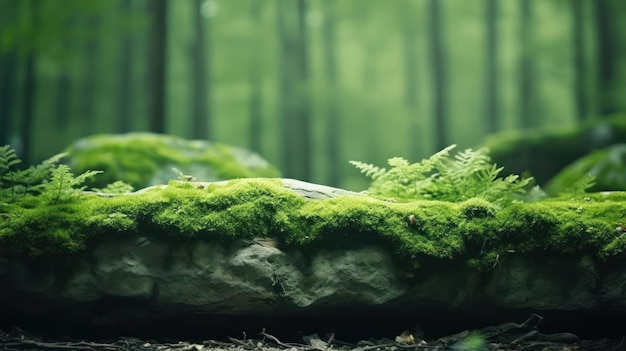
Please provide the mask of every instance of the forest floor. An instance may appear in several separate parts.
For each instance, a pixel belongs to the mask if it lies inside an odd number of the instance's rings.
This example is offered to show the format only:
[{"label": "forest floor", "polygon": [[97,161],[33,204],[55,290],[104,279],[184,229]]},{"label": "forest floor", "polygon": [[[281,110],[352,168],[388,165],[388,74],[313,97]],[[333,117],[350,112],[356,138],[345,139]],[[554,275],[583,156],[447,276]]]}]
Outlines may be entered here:
[{"label": "forest floor", "polygon": [[215,351],[219,350],[238,351],[328,351],[332,350],[359,351],[447,350],[454,351],[504,351],[512,350],[535,351],[571,351],[575,350],[604,351],[626,350],[626,336],[619,339],[606,339],[582,340],[575,334],[566,332],[553,334],[543,334],[536,327],[542,317],[534,315],[523,323],[505,323],[476,330],[468,330],[431,340],[424,340],[416,333],[404,333],[393,340],[384,338],[380,339],[361,340],[355,343],[344,342],[336,339],[333,334],[323,338],[315,334],[303,337],[298,342],[284,341],[264,330],[257,334],[258,338],[248,338],[245,334],[243,339],[229,338],[221,341],[213,340],[191,341],[163,340],[154,340],[129,337],[121,337],[114,339],[93,341],[73,339],[68,337],[53,339],[36,336],[18,328],[14,328],[8,332],[0,330],[0,351],[19,350],[31,350],[121,351]]}]

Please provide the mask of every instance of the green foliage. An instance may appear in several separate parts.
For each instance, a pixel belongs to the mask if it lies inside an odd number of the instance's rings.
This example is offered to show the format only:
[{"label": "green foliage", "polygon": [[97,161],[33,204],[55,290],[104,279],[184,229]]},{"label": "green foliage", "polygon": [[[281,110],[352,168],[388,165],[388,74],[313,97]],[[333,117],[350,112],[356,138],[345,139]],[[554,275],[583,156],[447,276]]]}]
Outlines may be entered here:
[{"label": "green foliage", "polygon": [[91,189],[94,191],[103,193],[116,194],[121,194],[133,192],[134,188],[133,186],[122,181],[116,181],[112,183],[101,189],[95,188]]},{"label": "green foliage", "polygon": [[277,177],[281,173],[261,159],[255,165],[251,163],[254,159],[243,154],[236,148],[205,141],[192,141],[173,136],[148,133],[130,133],[119,135],[94,135],[77,141],[68,148],[69,161],[74,171],[81,172],[92,169],[104,170],[104,174],[88,185],[94,187],[101,188],[120,179],[138,189],[165,182],[174,177],[171,171],[172,167],[177,167],[175,171],[180,180],[191,180],[186,178],[190,174],[204,181],[215,181],[236,178],[259,177]]},{"label": "green foliage", "polygon": [[23,187],[23,194],[25,195],[29,193],[36,194],[40,194],[46,186],[46,181],[50,178],[53,171],[57,166],[61,159],[68,155],[65,153],[59,153],[44,161],[40,164],[32,166],[25,170],[20,171],[17,178],[20,179],[20,182]]},{"label": "green foliage", "polygon": [[51,178],[44,191],[44,195],[49,202],[56,203],[69,201],[80,195],[85,186],[81,186],[86,180],[97,174],[102,173],[102,171],[87,171],[77,176],[71,173],[69,166],[61,164],[54,169],[51,174]]},{"label": "green foliage", "polygon": [[1,183],[2,180],[7,180],[10,182],[11,192],[11,200],[13,201],[15,195],[15,191],[16,173],[10,169],[11,167],[22,162],[17,157],[14,149],[11,149],[9,145],[5,145],[0,147],[0,186],[5,185]]},{"label": "green foliage", "polygon": [[578,179],[574,182],[563,192],[559,195],[572,195],[576,196],[584,194],[587,190],[592,188],[596,183],[596,177],[590,174],[585,174]]},{"label": "green foliage", "polygon": [[[42,202],[43,196],[27,196],[37,200],[35,206],[28,207],[5,204],[0,223],[0,255],[65,255],[81,251],[90,237],[101,235],[113,236],[133,233],[177,240],[193,238],[224,241],[261,236],[275,237],[280,245],[309,248],[320,247],[350,247],[372,241],[398,253],[398,260],[411,270],[418,269],[419,265],[436,258],[465,260],[471,267],[489,270],[510,256],[535,252],[564,253],[585,252],[601,259],[626,253],[626,239],[621,235],[626,213],[626,193],[588,194],[581,198],[563,199],[557,198],[531,203],[513,203],[501,207],[478,197],[459,202],[421,200],[395,203],[366,196],[342,196],[330,199],[307,201],[284,187],[279,179],[242,179],[197,188],[193,183],[172,181],[169,185],[126,196],[107,197],[87,196],[70,197],[73,201],[68,201]],[[55,170],[55,179],[71,179],[66,167]],[[49,200],[54,193],[48,189],[45,194]],[[59,181],[50,181],[45,184],[55,184]]]},{"label": "green foliage", "polygon": [[8,180],[9,182],[8,186],[11,190],[11,202],[15,202],[15,197],[20,191],[24,197],[29,193],[34,195],[43,194],[48,201],[54,203],[70,200],[78,195],[85,187],[81,186],[85,181],[101,171],[87,171],[75,177],[70,171],[69,166],[63,164],[59,165],[59,161],[67,155],[63,153],[55,155],[38,165],[30,167],[26,169],[13,171],[11,167],[22,162],[17,157],[14,151],[8,144],[0,148],[0,191],[7,189],[7,185],[1,182]]},{"label": "green foliage", "polygon": [[449,157],[449,152],[457,145],[451,145],[430,157],[417,163],[410,164],[405,158],[395,157],[388,160],[389,170],[360,162],[356,161],[349,161],[373,181],[368,191],[374,194],[408,200],[413,199],[429,199],[455,202],[477,197],[493,202],[500,203],[514,200],[516,195],[524,194],[532,181],[531,177],[522,179],[517,175],[512,175],[502,178],[497,177],[503,168],[491,163],[487,150],[483,148],[478,150],[467,149],[456,154],[454,158]]}]

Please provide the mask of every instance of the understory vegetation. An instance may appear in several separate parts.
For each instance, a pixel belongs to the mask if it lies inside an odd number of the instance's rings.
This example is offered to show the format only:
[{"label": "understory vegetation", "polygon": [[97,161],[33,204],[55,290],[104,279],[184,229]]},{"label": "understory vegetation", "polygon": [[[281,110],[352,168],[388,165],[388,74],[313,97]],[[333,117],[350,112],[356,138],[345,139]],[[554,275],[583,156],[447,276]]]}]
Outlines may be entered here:
[{"label": "understory vegetation", "polygon": [[[530,176],[509,175],[503,178],[498,176],[504,168],[498,166],[491,161],[486,148],[476,150],[468,149],[458,152],[454,157],[450,157],[450,152],[457,145],[451,145],[428,158],[412,164],[405,159],[400,157],[388,158],[389,169],[357,161],[349,162],[373,181],[368,190],[370,194],[402,200],[425,199],[458,202],[477,197],[498,204],[504,204],[517,200],[534,201],[547,196],[538,186],[534,186],[534,179]],[[575,184],[573,188],[568,191],[569,194],[580,194],[593,185],[593,177],[587,177]]]},{"label": "understory vegetation", "polygon": [[[0,164],[0,255],[17,255],[41,256],[70,255],[83,249],[89,240],[102,235],[148,235],[164,239],[209,238],[226,242],[237,239],[264,236],[274,237],[285,247],[314,246],[332,242],[356,245],[368,240],[376,240],[392,248],[415,268],[426,257],[441,259],[463,258],[471,266],[488,269],[508,255],[523,254],[538,251],[550,253],[571,253],[585,251],[600,259],[623,254],[626,249],[626,193],[571,194],[567,197],[545,198],[531,203],[515,197],[531,183],[517,178],[496,179],[498,168],[486,165],[486,154],[465,152],[456,159],[457,164],[447,171],[441,154],[419,166],[412,166],[401,160],[394,161],[390,171],[377,170],[374,189],[384,189],[382,197],[357,195],[318,200],[306,200],[284,187],[280,179],[251,178],[207,185],[186,180],[173,180],[167,185],[157,186],[134,193],[114,196],[105,192],[126,192],[132,189],[121,182],[95,192],[82,192],[84,179],[98,174],[93,171],[74,176],[66,166],[58,164],[58,156],[39,165],[22,171],[12,170],[18,160],[10,148],[3,146]],[[458,168],[463,164],[482,170],[467,174]],[[433,184],[441,184],[456,189],[436,192]],[[420,186],[410,185],[400,175],[421,181]],[[45,177],[31,180],[32,175],[44,169]],[[465,194],[455,202],[452,194],[459,191]],[[497,194],[512,195],[502,202]],[[409,201],[408,194],[419,194],[418,198]],[[449,184],[454,177],[461,177],[456,184]],[[497,193],[488,188],[493,183]],[[468,180],[475,173],[476,179]]]}]

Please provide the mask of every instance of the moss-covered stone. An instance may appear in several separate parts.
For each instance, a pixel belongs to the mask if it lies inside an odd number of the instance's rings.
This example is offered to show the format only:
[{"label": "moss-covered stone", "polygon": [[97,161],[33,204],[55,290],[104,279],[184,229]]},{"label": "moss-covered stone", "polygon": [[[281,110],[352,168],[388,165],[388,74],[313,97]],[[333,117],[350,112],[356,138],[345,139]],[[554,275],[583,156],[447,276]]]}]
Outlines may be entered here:
[{"label": "moss-covered stone", "polygon": [[173,136],[148,133],[130,133],[117,135],[100,134],[78,140],[67,148],[69,163],[75,173],[81,173],[87,170],[100,170],[105,171],[91,186],[101,188],[119,179],[138,188],[164,183],[179,176],[172,168],[176,168],[183,173],[204,181],[213,181],[237,178],[256,177],[276,177],[280,175],[278,170],[257,154],[247,150],[222,144],[199,140],[187,140]]},{"label": "moss-covered stone", "polygon": [[368,196],[340,196],[328,199],[308,200],[285,188],[281,179],[240,179],[207,186],[184,182],[175,182],[136,193],[106,198],[87,194],[67,203],[42,205],[31,199],[28,206],[4,203],[0,209],[3,219],[0,223],[0,252],[2,256],[23,255],[69,255],[80,252],[91,240],[99,237],[136,235],[183,240],[206,238],[222,242],[261,236],[276,238],[280,246],[301,248],[332,245],[352,246],[373,240],[393,249],[408,268],[417,268],[423,259],[460,259],[475,267],[488,268],[503,257],[534,252],[563,253],[583,252],[599,260],[624,255],[626,240],[622,229],[626,221],[626,193],[599,193],[577,198],[559,198],[530,203],[514,203],[501,208],[478,198],[456,203],[433,201],[393,202]]},{"label": "moss-covered stone", "polygon": [[542,185],[571,163],[595,150],[614,144],[626,142],[626,115],[621,114],[610,118],[589,121],[568,130],[561,128],[555,131],[535,131],[513,130],[503,132],[489,136],[484,146],[489,147],[491,159],[504,168],[504,172],[512,174],[521,174],[527,171]]},{"label": "moss-covered stone", "polygon": [[626,191],[626,144],[618,144],[591,153],[576,161],[557,174],[555,177],[546,184],[545,189],[549,194],[556,195],[569,189],[575,184],[591,174],[595,179],[595,183],[588,191]]}]

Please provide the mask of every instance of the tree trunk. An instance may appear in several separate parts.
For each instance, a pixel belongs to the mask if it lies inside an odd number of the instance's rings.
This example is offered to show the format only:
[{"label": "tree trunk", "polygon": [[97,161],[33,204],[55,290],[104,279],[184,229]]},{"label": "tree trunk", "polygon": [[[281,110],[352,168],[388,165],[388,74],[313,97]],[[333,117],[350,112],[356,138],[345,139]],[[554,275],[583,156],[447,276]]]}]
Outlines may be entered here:
[{"label": "tree trunk", "polygon": [[430,44],[432,75],[432,82],[434,97],[434,111],[433,115],[435,119],[435,134],[434,143],[437,149],[440,150],[448,146],[448,142],[446,130],[447,123],[446,98],[446,79],[444,46],[442,29],[441,12],[440,8],[441,4],[441,0],[430,0],[429,5],[429,10],[430,20],[429,24]]},{"label": "tree trunk", "polygon": [[298,23],[299,27],[298,52],[298,79],[299,77],[298,88],[299,95],[298,99],[299,103],[298,136],[301,152],[298,164],[299,174],[300,180],[311,180],[312,175],[311,168],[312,149],[311,148],[311,115],[309,99],[310,95],[308,84],[309,84],[308,49],[308,34],[306,20],[308,0],[298,0]]},{"label": "tree trunk", "polygon": [[15,53],[8,53],[0,54],[0,146],[8,144],[11,142],[11,138],[13,131],[13,115],[15,94],[14,93],[14,88],[16,85],[16,71],[17,61]]},{"label": "tree trunk", "polygon": [[486,102],[485,106],[486,130],[489,133],[493,133],[499,130],[498,119],[498,101],[499,97],[498,90],[498,69],[497,44],[498,40],[497,35],[497,23],[498,13],[497,0],[486,0],[485,4],[486,34],[486,65],[485,69],[486,73]]},{"label": "tree trunk", "polygon": [[[256,37],[252,37],[249,47],[251,48],[250,56],[249,73],[250,96],[249,99],[249,120],[250,118],[249,128],[250,148],[253,150],[262,154],[263,119],[262,102],[262,58],[262,45]],[[251,10],[250,14],[254,24],[254,28],[258,28],[262,25],[260,20],[261,4],[258,0],[251,0]]]},{"label": "tree trunk", "polygon": [[[97,118],[96,114],[97,88],[99,83],[98,68],[98,61],[100,58],[100,53],[99,42],[97,38],[89,38],[86,43],[84,49],[85,60],[82,87],[81,114],[84,122],[83,127],[87,133],[93,132],[95,123]],[[100,20],[95,13],[85,19],[89,28],[96,32],[100,24]]]},{"label": "tree trunk", "polygon": [[364,128],[361,138],[363,144],[362,149],[367,156],[372,160],[378,160],[381,148],[379,144],[381,141],[379,128],[377,128],[380,115],[379,107],[380,103],[377,98],[378,93],[377,89],[380,80],[379,73],[380,72],[377,51],[379,47],[378,41],[379,37],[367,29],[372,28],[372,14],[376,11],[375,4],[376,0],[360,0],[357,13],[363,35],[361,41],[364,48],[364,52],[361,56],[362,66],[362,84],[361,93],[365,97],[361,105],[361,119],[368,124],[368,128]]},{"label": "tree trunk", "polygon": [[615,59],[617,53],[615,42],[615,29],[613,24],[614,20],[610,4],[610,0],[594,0],[597,31],[596,30],[597,43],[597,70],[598,74],[597,83],[599,94],[598,98],[599,102],[599,113],[603,116],[611,115],[617,111],[616,100],[613,96],[614,95],[615,79],[617,75],[617,69]]},{"label": "tree trunk", "polygon": [[[306,30],[305,28],[306,0],[300,0],[296,2],[289,0],[283,0],[278,3],[279,34],[281,39],[281,108],[283,134],[283,167],[287,176],[305,180],[310,179],[311,174],[310,159],[311,155],[310,140],[310,115],[308,101],[308,68]],[[295,2],[296,9],[293,8]]]},{"label": "tree trunk", "polygon": [[525,129],[537,127],[537,112],[534,108],[533,84],[534,80],[534,75],[531,61],[532,51],[531,45],[532,37],[532,0],[520,0],[521,10],[520,46],[521,44],[520,65],[520,92],[519,100],[520,112],[520,126]]},{"label": "tree trunk", "polygon": [[[121,39],[121,44],[119,60],[120,64],[119,77],[119,88],[118,109],[117,124],[116,129],[118,133],[122,133],[130,131],[132,127],[131,123],[132,117],[133,91],[132,87],[133,77],[133,48],[134,42],[132,33],[124,33]],[[121,11],[123,15],[130,17],[134,15],[132,0],[122,0],[121,5]]]},{"label": "tree trunk", "polygon": [[584,31],[583,0],[572,0],[572,29],[573,33],[572,38],[573,42],[574,90],[575,90],[576,118],[580,122],[585,119],[588,113],[587,109],[586,78],[585,51],[584,38]]},{"label": "tree trunk", "polygon": [[327,108],[326,112],[327,116],[326,129],[327,154],[328,170],[328,184],[334,186],[339,186],[341,181],[341,169],[343,166],[341,163],[340,138],[340,134],[339,92],[337,78],[336,44],[335,31],[335,0],[326,0],[324,4],[326,11],[325,20],[323,30],[324,59],[327,82]]},{"label": "tree trunk", "polygon": [[152,21],[151,25],[149,57],[150,71],[149,126],[149,130],[156,133],[165,133],[166,129],[166,122],[165,118],[166,108],[166,80],[167,58],[167,6],[168,0],[153,0],[150,2],[151,8],[151,15]]},{"label": "tree trunk", "polygon": [[210,66],[209,55],[206,54],[205,44],[208,37],[205,32],[205,19],[201,13],[202,0],[194,0],[193,14],[195,27],[194,29],[196,36],[192,51],[190,75],[193,83],[192,96],[192,111],[191,136],[196,139],[207,139],[210,134],[209,126],[210,124],[209,103],[209,88],[207,70]]},{"label": "tree trunk", "polygon": [[56,128],[60,130],[64,130],[68,124],[69,109],[71,92],[71,83],[69,75],[65,68],[61,68],[61,72],[57,78],[56,106],[55,113]]},{"label": "tree trunk", "polygon": [[[24,164],[28,165],[32,163],[32,157],[31,153],[32,145],[32,132],[34,125],[35,112],[34,109],[35,104],[37,87],[36,70],[36,51],[32,50],[27,50],[24,66],[23,90],[21,99],[22,107],[22,122],[20,132],[20,137],[22,144],[22,153],[21,158]],[[30,28],[37,28],[39,23],[39,0],[31,0],[27,5],[28,17],[30,21]]]},{"label": "tree trunk", "polygon": [[32,132],[34,125],[34,108],[36,96],[37,83],[35,71],[36,69],[36,61],[34,53],[30,53],[26,58],[22,98],[22,119],[21,132],[20,134],[23,147],[21,159],[25,165],[31,164],[32,157],[31,153],[32,145]]},{"label": "tree trunk", "polygon": [[422,127],[420,121],[421,117],[419,113],[418,102],[418,74],[417,70],[418,52],[417,44],[418,36],[417,34],[418,26],[415,18],[417,15],[414,8],[411,3],[405,2],[400,3],[403,19],[403,35],[404,43],[403,47],[405,71],[405,100],[409,117],[408,137],[409,143],[409,149],[408,153],[411,160],[415,160],[419,157],[421,146],[420,138]]}]

